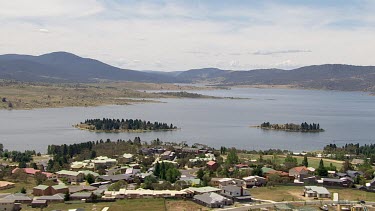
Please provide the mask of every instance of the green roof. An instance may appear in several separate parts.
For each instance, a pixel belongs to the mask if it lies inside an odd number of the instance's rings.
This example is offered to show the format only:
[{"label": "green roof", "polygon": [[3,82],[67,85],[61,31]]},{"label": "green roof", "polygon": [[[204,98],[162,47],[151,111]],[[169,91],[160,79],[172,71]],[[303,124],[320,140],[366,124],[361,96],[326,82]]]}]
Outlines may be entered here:
[{"label": "green roof", "polygon": [[276,171],[274,169],[266,167],[262,167],[262,171],[263,173],[267,173],[271,171]]},{"label": "green roof", "polygon": [[79,173],[83,173],[86,177],[88,174],[92,174],[94,177],[98,177],[99,175],[99,174],[92,171],[86,170],[82,170],[84,171],[79,171]]},{"label": "green roof", "polygon": [[39,185],[35,187],[34,188],[34,189],[45,190],[50,186],[44,185]]},{"label": "green roof", "polygon": [[52,186],[55,190],[69,188],[64,184],[60,184]]},{"label": "green roof", "polygon": [[55,173],[58,174],[73,176],[77,176],[81,173],[73,171],[62,170]]}]

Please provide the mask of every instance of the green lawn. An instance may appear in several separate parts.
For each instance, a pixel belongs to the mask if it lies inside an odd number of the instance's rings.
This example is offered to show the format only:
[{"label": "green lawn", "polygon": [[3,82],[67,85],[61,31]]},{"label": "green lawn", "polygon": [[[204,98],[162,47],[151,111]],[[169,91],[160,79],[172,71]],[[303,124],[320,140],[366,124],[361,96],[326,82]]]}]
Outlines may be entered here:
[{"label": "green lawn", "polygon": [[[259,160],[260,155],[258,154],[249,154],[239,153],[238,156],[243,160],[249,160],[254,159]],[[323,159],[325,166],[329,166],[331,162],[338,170],[342,167],[342,161],[327,159]],[[308,159],[309,167],[318,168],[320,160],[320,158],[312,157],[308,157]],[[284,161],[286,156],[284,155],[277,155],[276,163],[278,164],[282,164]],[[301,164],[303,159],[303,156],[292,156],[298,159],[297,160],[298,164]],[[264,154],[263,159],[273,159],[273,155],[265,155]]]},{"label": "green lawn", "polygon": [[[142,211],[146,210],[159,211],[199,211],[210,210],[206,208],[193,202],[188,200],[158,199],[125,199],[123,200],[118,200],[115,202],[91,203],[82,203],[66,204],[62,203],[56,204],[51,204],[43,210],[47,211],[56,210],[66,210],[76,208],[82,208],[86,210],[100,211],[105,207],[110,207],[109,211]],[[41,210],[40,209],[32,208],[24,205],[22,210],[31,211]]]},{"label": "green lawn", "polygon": [[[249,189],[252,196],[258,199],[261,199],[277,201],[288,201],[307,200],[312,198],[306,198],[302,196],[303,190],[303,186],[278,186],[274,187],[264,187]],[[331,194],[335,193],[339,193],[339,200],[346,200],[357,201],[357,200],[374,201],[375,203],[375,193],[367,192],[359,190],[346,188],[342,189],[328,188]]]}]

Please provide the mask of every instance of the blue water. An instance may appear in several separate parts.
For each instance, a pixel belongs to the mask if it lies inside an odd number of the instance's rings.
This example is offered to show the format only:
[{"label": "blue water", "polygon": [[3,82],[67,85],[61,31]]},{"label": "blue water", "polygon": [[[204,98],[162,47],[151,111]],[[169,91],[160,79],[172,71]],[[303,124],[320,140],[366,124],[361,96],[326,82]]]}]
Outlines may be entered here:
[{"label": "blue water", "polygon": [[[76,143],[101,139],[132,139],[136,136],[140,136],[142,141],[149,141],[159,137],[162,141],[169,141],[193,143],[204,143],[216,147],[224,146],[251,149],[261,149],[278,148],[298,151],[319,150],[325,145],[330,143],[343,144],[347,142],[354,142],[362,144],[373,143],[375,139],[375,97],[361,92],[346,92],[303,90],[276,89],[234,88],[230,90],[220,90],[198,91],[198,93],[219,96],[251,98],[246,100],[214,99],[162,99],[163,103],[142,104],[122,106],[78,107],[48,109],[0,111],[0,143],[3,143],[5,148],[12,150],[34,149],[41,152],[45,152],[48,144]],[[177,131],[159,132],[106,134],[83,131],[73,128],[72,125],[89,118],[134,118],[171,123],[182,129]],[[327,131],[320,133],[301,133],[277,131],[266,131],[250,127],[252,125],[257,125],[265,121],[273,123],[291,123],[312,122],[318,123]]]}]

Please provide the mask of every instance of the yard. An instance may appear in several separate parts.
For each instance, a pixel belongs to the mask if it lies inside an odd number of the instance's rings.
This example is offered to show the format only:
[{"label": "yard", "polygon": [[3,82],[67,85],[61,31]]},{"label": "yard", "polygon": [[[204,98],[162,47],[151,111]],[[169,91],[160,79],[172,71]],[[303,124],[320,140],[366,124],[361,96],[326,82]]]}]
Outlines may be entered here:
[{"label": "yard", "polygon": [[[324,164],[325,166],[329,166],[331,162],[338,170],[342,167],[342,165],[343,161],[328,159],[323,158]],[[259,160],[260,155],[258,154],[251,154],[239,153],[238,155],[241,160],[249,160],[254,159]],[[313,157],[308,157],[308,159],[309,167],[318,168],[319,164],[321,158]],[[286,156],[284,155],[276,155],[276,163],[279,164],[283,164],[284,161]],[[297,163],[300,164],[301,164],[303,160],[303,156],[292,156],[296,158],[297,158]],[[273,159],[273,155],[263,155],[263,159]]]},{"label": "yard", "polygon": [[[134,211],[141,211],[145,210],[160,211],[185,211],[210,210],[191,201],[186,200],[158,199],[131,199],[127,200],[118,200],[115,202],[91,203],[80,203],[66,204],[62,203],[56,204],[51,204],[43,210],[47,211],[54,210],[66,210],[76,208],[82,208],[86,210],[99,211],[105,207],[109,207],[109,211],[127,211],[125,210]],[[40,209],[32,208],[24,205],[22,210],[31,211],[41,210]]]},{"label": "yard", "polygon": [[[254,188],[250,190],[251,195],[256,198],[259,199],[276,201],[280,202],[281,201],[295,201],[304,200],[308,199],[311,200],[311,198],[306,198],[302,196],[303,192],[303,186],[277,186],[275,187],[264,187]],[[345,188],[342,189],[328,188],[331,194],[335,193],[339,193],[339,199],[342,200],[358,201],[359,200],[371,201],[375,201],[375,193],[367,192],[355,189],[351,189]]]}]

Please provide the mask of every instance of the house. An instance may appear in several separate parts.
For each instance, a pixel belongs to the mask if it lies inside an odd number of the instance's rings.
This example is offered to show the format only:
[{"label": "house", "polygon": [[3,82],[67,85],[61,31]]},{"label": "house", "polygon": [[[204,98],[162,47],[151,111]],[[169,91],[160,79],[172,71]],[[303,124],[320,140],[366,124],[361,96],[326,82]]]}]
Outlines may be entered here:
[{"label": "house", "polygon": [[266,178],[258,176],[248,176],[250,177],[245,177],[243,178],[245,185],[247,188],[251,188],[255,186],[257,186],[257,187],[266,185]]},{"label": "house", "polygon": [[212,192],[216,193],[220,193],[221,191],[221,189],[213,187],[207,186],[205,187],[190,187],[186,189],[185,190],[189,191],[195,194],[212,193]]},{"label": "house", "polygon": [[94,164],[95,169],[102,168],[100,167],[108,168],[112,167],[116,165],[117,165],[117,161],[118,160],[109,158],[106,156],[100,156],[90,161]]},{"label": "house", "polygon": [[175,152],[170,151],[166,151],[161,155],[161,159],[164,160],[173,160],[175,157]]},{"label": "house", "polygon": [[302,183],[307,184],[317,184],[318,182],[316,176],[312,176],[306,175],[306,177],[304,176],[301,177],[300,180]]},{"label": "house", "polygon": [[220,195],[216,193],[205,193],[203,194],[194,196],[194,201],[210,208],[220,208],[228,205],[232,205],[233,203],[233,201],[232,200]]},{"label": "house", "polygon": [[190,197],[192,196],[192,192],[188,190],[183,190],[179,191],[173,190],[157,190],[141,189],[142,188],[135,190],[123,189],[118,190],[120,191],[105,191],[104,194],[103,199],[109,199],[113,198],[114,199],[135,198],[183,198]]},{"label": "house", "polygon": [[82,185],[78,185],[80,186],[70,186],[69,189],[69,193],[70,193],[73,194],[71,193],[84,192],[90,192],[94,191],[98,189],[97,187]]},{"label": "house", "polygon": [[348,170],[347,172],[346,170],[347,175],[353,179],[354,179],[358,176],[363,175],[363,172],[359,171]]},{"label": "house", "polygon": [[331,196],[330,192],[325,188],[324,187],[312,186],[305,186],[304,189],[304,196],[306,197],[323,198],[330,198]]},{"label": "house", "polygon": [[3,199],[8,200],[12,200],[16,203],[29,204],[32,202],[32,199],[25,194],[19,193],[14,193],[16,194],[11,194],[3,198]]},{"label": "house", "polygon": [[221,186],[235,185],[239,187],[242,187],[244,183],[244,181],[239,179],[231,178],[223,178],[219,180],[219,188],[223,187]]},{"label": "house", "polygon": [[0,181],[0,190],[3,190],[13,188],[15,187],[15,183],[4,181]]},{"label": "house", "polygon": [[9,199],[0,199],[0,210],[5,211],[9,210],[10,211],[17,211],[21,210],[21,205],[19,203],[15,203],[15,200]]},{"label": "house", "polygon": [[252,168],[248,168],[250,167],[246,164],[238,164],[234,166],[236,170],[248,170]]},{"label": "house", "polygon": [[47,207],[47,201],[45,200],[33,199],[33,201],[31,203],[31,207],[34,208],[42,208]]},{"label": "house", "polygon": [[307,175],[309,174],[309,170],[304,166],[297,166],[299,167],[295,167],[289,170],[289,175],[290,177],[294,177],[295,179],[300,180],[300,176],[303,175]]},{"label": "house", "polygon": [[323,186],[327,186],[344,187],[351,187],[354,182],[354,180],[349,177],[343,177],[338,179],[334,178],[322,178],[323,182]]},{"label": "house", "polygon": [[73,200],[87,200],[92,198],[93,194],[92,192],[76,192],[78,193],[74,193],[70,195],[70,199]]},{"label": "house", "polygon": [[132,154],[128,153],[124,153],[123,156],[118,160],[123,163],[128,163],[133,162],[133,158],[134,156]]},{"label": "house", "polygon": [[219,186],[220,182],[219,181],[224,178],[219,178],[213,177],[215,178],[211,178],[210,184],[211,186],[215,186],[215,187]]},{"label": "house", "polygon": [[67,181],[71,183],[82,182],[84,179],[84,174],[79,172],[63,170],[56,172],[58,178],[63,178],[67,180]]},{"label": "house", "polygon": [[34,199],[42,200],[46,200],[48,205],[48,203],[63,203],[64,201],[64,194],[56,194],[51,196],[45,195],[46,196],[35,197]]},{"label": "house", "polygon": [[43,185],[39,185],[33,188],[33,195],[36,196],[41,196],[50,195],[48,196],[54,195],[59,193],[64,194],[69,191],[68,187],[64,184],[57,184],[59,185],[49,186]]},{"label": "house", "polygon": [[218,163],[214,161],[208,161],[207,164],[207,168],[210,170],[215,171],[218,167]]},{"label": "house", "polygon": [[77,172],[82,173],[85,177],[89,175],[90,174],[94,176],[94,178],[100,177],[99,176],[99,174],[95,172],[88,170],[82,170]]},{"label": "house", "polygon": [[13,174],[20,170],[21,171],[25,172],[27,174],[36,176],[34,175],[38,172],[39,172],[45,175],[48,179],[53,178],[54,175],[52,173],[46,172],[42,172],[39,170],[32,168],[16,168],[12,170],[12,174]]},{"label": "house", "polygon": [[231,198],[235,200],[239,198],[239,199],[243,199],[241,200],[248,198],[246,199],[251,200],[249,191],[248,190],[243,188],[244,187],[240,187],[233,185],[229,185],[227,186],[222,186],[221,189],[222,189],[221,194],[227,197]]},{"label": "house", "polygon": [[128,181],[132,181],[132,178],[130,174],[119,174],[117,175],[103,175],[99,176],[99,178],[105,181],[118,182],[116,181],[124,180],[130,182]]}]

